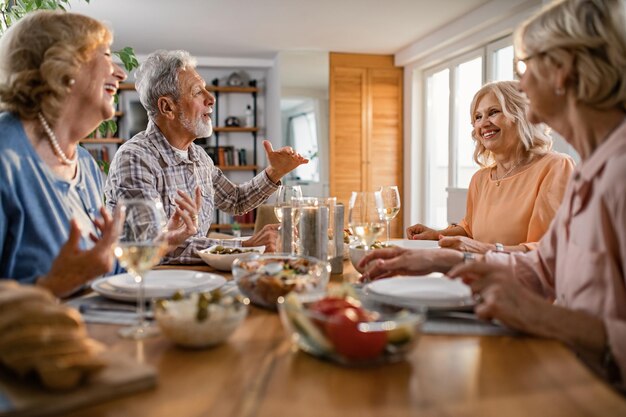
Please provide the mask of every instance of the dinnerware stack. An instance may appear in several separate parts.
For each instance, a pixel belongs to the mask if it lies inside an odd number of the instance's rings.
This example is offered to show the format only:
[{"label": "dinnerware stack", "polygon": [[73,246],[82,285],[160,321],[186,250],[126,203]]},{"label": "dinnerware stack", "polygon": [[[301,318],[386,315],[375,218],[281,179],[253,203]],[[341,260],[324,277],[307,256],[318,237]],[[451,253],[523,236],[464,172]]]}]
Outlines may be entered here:
[{"label": "dinnerware stack", "polygon": [[[168,269],[166,270],[154,270],[147,273],[144,279],[145,295],[147,299],[168,298],[179,292],[186,294],[211,291],[221,287],[227,281],[221,275],[188,270]],[[113,276],[100,278],[92,283],[92,289],[102,296],[119,301],[135,302],[138,289],[138,285],[130,274],[121,274]]]}]

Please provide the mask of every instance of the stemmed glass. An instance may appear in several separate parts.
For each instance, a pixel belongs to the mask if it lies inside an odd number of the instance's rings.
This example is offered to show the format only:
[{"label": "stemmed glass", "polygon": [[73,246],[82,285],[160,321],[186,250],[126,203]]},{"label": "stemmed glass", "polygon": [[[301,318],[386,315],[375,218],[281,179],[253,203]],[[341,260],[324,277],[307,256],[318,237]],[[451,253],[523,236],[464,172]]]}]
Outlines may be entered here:
[{"label": "stemmed glass", "polygon": [[383,207],[382,195],[380,191],[375,192],[352,192],[349,204],[349,226],[367,250],[383,232],[385,228],[383,221],[378,213]]},{"label": "stemmed glass", "polygon": [[383,206],[379,211],[380,218],[386,222],[386,230],[387,242],[390,243],[390,224],[393,219],[399,212],[401,205],[399,190],[397,186],[393,185],[394,186],[382,186],[380,190],[381,196],[382,196]]},{"label": "stemmed glass", "polygon": [[302,191],[300,185],[291,186],[285,185],[281,185],[278,189],[274,208],[274,212],[279,222],[282,222],[282,207],[287,207],[292,205],[292,198],[302,198]]},{"label": "stemmed glass", "polygon": [[145,319],[145,298],[144,279],[145,273],[160,261],[162,254],[162,249],[165,243],[163,232],[166,224],[165,217],[161,204],[149,199],[127,199],[120,200],[119,204],[124,215],[124,219],[118,242],[114,245],[114,253],[121,265],[131,274],[138,285],[137,292],[137,315],[138,321],[136,325],[121,328],[119,332],[121,337],[133,339],[142,339],[157,334],[156,328],[148,325]]}]

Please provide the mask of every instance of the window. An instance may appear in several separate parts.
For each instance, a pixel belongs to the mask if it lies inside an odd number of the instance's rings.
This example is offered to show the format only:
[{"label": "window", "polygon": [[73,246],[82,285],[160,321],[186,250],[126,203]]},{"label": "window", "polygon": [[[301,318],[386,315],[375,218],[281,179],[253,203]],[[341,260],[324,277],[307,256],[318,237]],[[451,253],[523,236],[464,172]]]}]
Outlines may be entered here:
[{"label": "window", "polygon": [[472,128],[469,110],[472,98],[478,89],[487,81],[513,79],[513,49],[510,38],[506,38],[448,61],[425,72],[425,107],[424,105],[426,170],[425,181],[426,197],[424,203],[425,223],[431,227],[442,228],[447,224],[447,188],[468,188],[472,175],[480,168],[473,160],[474,142],[471,136]]},{"label": "window", "polygon": [[292,115],[288,120],[288,137],[287,142],[299,153],[310,160],[308,164],[302,165],[296,168],[293,175],[299,180],[304,181],[319,182],[319,165],[317,135],[317,129],[314,111]]}]

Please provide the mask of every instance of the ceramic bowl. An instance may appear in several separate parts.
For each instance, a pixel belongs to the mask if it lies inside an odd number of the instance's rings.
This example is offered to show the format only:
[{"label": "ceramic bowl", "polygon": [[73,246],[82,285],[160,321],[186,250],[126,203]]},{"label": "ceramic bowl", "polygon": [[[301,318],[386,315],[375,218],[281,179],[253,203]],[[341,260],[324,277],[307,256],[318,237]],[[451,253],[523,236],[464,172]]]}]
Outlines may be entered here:
[{"label": "ceramic bowl", "polygon": [[[231,248],[220,245],[214,245],[206,249],[197,252],[201,259],[210,266],[220,271],[231,271],[232,264],[237,259],[246,258],[253,254],[261,254],[265,251],[265,246]],[[229,251],[237,251],[234,253],[229,253]]]},{"label": "ceramic bowl", "polygon": [[349,251],[349,256],[352,264],[356,270],[360,273],[364,273],[364,268],[357,267],[361,260],[365,255],[373,250],[376,250],[384,248],[394,247],[394,244],[389,244],[377,242],[369,249],[365,249],[363,245],[357,242],[350,244]]},{"label": "ceramic bowl", "polygon": [[190,348],[206,348],[222,343],[230,336],[246,317],[249,300],[243,297],[221,296],[216,300],[211,293],[193,293],[189,297],[178,300],[173,299],[156,301],[154,315],[162,334],[177,345]]}]

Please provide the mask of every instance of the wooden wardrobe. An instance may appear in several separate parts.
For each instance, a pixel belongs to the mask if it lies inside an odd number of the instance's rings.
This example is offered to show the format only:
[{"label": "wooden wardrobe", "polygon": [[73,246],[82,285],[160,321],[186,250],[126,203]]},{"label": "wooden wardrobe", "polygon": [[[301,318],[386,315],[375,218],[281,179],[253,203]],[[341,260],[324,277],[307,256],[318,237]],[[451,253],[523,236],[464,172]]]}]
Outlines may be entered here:
[{"label": "wooden wardrobe", "polygon": [[[345,204],[347,221],[348,203],[352,191],[374,191],[383,185],[398,185],[402,199],[403,183],[403,69],[393,65],[393,55],[374,55],[330,53],[329,107],[330,143],[329,171],[330,177],[330,194]],[[391,224],[391,237],[403,237],[402,209]]]}]

